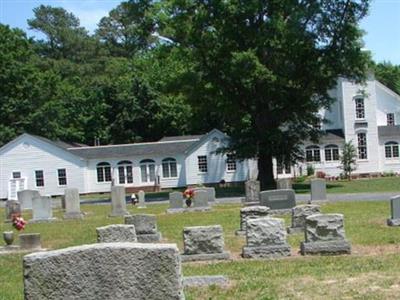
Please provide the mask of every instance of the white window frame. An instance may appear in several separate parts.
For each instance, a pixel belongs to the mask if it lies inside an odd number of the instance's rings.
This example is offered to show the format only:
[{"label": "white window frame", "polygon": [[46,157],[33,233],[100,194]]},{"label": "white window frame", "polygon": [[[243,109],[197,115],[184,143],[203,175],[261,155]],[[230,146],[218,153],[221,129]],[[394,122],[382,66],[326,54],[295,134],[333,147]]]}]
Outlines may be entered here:
[{"label": "white window frame", "polygon": [[386,114],[387,118],[387,126],[395,126],[395,114],[393,113],[388,113]]},{"label": "white window frame", "polygon": [[[96,164],[96,179],[97,183],[108,183],[112,182],[112,175],[111,164],[107,162],[103,161]],[[109,169],[110,180],[107,180],[107,178],[106,173],[107,175],[106,169]],[[102,180],[99,180],[99,176],[100,172],[103,178]]]},{"label": "white window frame", "polygon": [[[367,133],[365,132],[361,132],[357,133],[357,156],[359,160],[367,160],[368,158],[368,151],[367,144],[368,146],[367,139]],[[364,142],[363,140],[364,138]],[[364,156],[366,157],[363,157]]]},{"label": "white window frame", "polygon": [[[145,159],[140,162],[141,183],[152,183],[156,182],[156,178],[155,161],[151,159]],[[154,176],[153,180],[151,179],[152,175]]]},{"label": "white window frame", "polygon": [[[59,168],[61,169],[57,169],[57,180],[58,186],[67,186],[68,182],[67,177],[67,172],[66,168]],[[64,170],[65,172],[65,176],[60,177],[60,171],[61,171]],[[65,184],[60,184],[60,179],[65,179]]]},{"label": "white window frame", "polygon": [[365,101],[364,97],[357,97],[354,99],[355,105],[355,119],[358,120],[365,120]]},{"label": "white window frame", "polygon": [[232,173],[237,171],[237,162],[235,156],[236,155],[231,153],[226,155],[226,171],[228,172],[232,172]]},{"label": "white window frame", "polygon": [[[169,179],[178,177],[178,172],[177,161],[175,158],[169,157],[162,160],[162,177],[165,178],[169,178]],[[175,173],[174,177],[173,174],[173,173]]]},{"label": "white window frame", "polygon": [[[133,184],[133,165],[131,161],[127,160],[123,160],[123,161],[118,162],[117,166],[118,176],[118,184]],[[121,178],[123,178],[123,182],[121,182]],[[122,173],[121,175],[121,171],[122,169]]]},{"label": "white window frame", "polygon": [[[316,145],[309,145],[311,146],[307,146],[305,150],[306,154],[306,158],[305,156],[306,162],[313,162],[320,163],[321,161],[321,156],[320,147]],[[318,157],[319,159],[317,160],[316,158]],[[308,155],[311,153],[311,156]]]},{"label": "white window frame", "polygon": [[[39,188],[43,188],[45,187],[45,183],[44,170],[34,170],[35,178],[35,187]],[[42,176],[43,185],[37,185],[38,181],[38,179],[37,172],[41,172]]]},{"label": "white window frame", "polygon": [[[338,146],[334,144],[330,144],[330,145],[325,146],[324,150],[325,160],[327,162],[336,162],[340,160],[339,146],[338,148]],[[328,159],[328,156],[330,156],[330,159]],[[329,154],[329,155],[326,154],[330,153]],[[336,155],[336,160],[335,158]]]},{"label": "white window frame", "polygon": [[208,160],[207,155],[201,155],[197,156],[198,171],[200,174],[204,174],[208,173]]},{"label": "white window frame", "polygon": [[[388,141],[390,142],[386,142],[384,146],[385,155],[385,159],[390,160],[398,160],[399,158],[399,145],[397,142],[393,141]],[[389,156],[387,155],[389,152]],[[386,150],[390,149],[389,150],[389,151]],[[397,154],[396,156],[394,155]]]}]

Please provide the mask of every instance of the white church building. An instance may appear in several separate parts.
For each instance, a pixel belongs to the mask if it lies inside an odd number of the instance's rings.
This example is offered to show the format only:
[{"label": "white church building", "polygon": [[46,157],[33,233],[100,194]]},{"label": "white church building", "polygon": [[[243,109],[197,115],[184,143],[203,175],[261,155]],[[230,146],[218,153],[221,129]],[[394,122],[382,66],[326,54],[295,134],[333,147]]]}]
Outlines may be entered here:
[{"label": "white church building", "polygon": [[215,129],[206,134],[193,136],[165,137],[155,142],[97,146],[89,146],[78,144],[70,144],[59,141],[51,141],[45,138],[28,134],[23,134],[0,148],[0,199],[16,199],[18,190],[31,189],[38,190],[41,195],[62,195],[65,188],[70,187],[78,188],[80,193],[88,193],[109,192],[112,184],[125,186],[129,190],[135,191],[139,189],[151,190],[174,187],[184,187],[189,185],[244,181],[248,178],[251,161],[238,161],[231,155],[217,153],[216,150],[227,143],[228,137],[219,130]]},{"label": "white church building", "polygon": [[[289,174],[300,173],[306,174],[307,165],[312,165],[316,172],[322,171],[328,176],[339,176],[343,171],[340,167],[339,159],[345,142],[351,141],[357,149],[357,157],[355,174],[360,176],[369,175],[376,175],[386,172],[400,173],[399,145],[400,141],[400,96],[376,80],[372,76],[362,85],[353,83],[344,79],[339,79],[336,89],[332,90],[331,94],[336,100],[328,110],[321,110],[320,114],[330,122],[321,126],[325,134],[316,145],[310,141],[304,144],[305,161],[297,166],[297,170],[287,170]],[[285,176],[285,170],[283,170],[281,176]]]}]

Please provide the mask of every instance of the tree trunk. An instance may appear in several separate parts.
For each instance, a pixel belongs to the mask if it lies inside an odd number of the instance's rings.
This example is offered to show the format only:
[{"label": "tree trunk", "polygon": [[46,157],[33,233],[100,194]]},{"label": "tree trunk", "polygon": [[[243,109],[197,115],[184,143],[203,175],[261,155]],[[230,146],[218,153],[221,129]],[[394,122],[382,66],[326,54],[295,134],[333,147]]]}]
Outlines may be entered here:
[{"label": "tree trunk", "polygon": [[272,155],[265,153],[259,153],[258,162],[258,179],[260,182],[260,186],[261,190],[275,189],[276,187],[276,183],[274,179],[273,166],[273,159]]}]

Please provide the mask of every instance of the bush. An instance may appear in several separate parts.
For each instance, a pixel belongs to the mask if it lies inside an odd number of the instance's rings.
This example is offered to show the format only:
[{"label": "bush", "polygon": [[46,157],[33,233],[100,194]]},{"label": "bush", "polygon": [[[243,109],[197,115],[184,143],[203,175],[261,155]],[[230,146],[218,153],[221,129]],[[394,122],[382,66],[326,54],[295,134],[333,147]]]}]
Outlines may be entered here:
[{"label": "bush", "polygon": [[318,171],[316,174],[316,177],[319,178],[325,178],[326,177],[326,173],[322,171]]},{"label": "bush", "polygon": [[307,176],[313,176],[315,172],[314,166],[312,165],[307,165]]},{"label": "bush", "polygon": [[294,179],[294,183],[302,183],[306,180],[307,176],[306,176],[302,175],[304,176],[299,176]]},{"label": "bush", "polygon": [[388,172],[383,172],[382,175],[382,177],[392,177],[396,175],[393,171],[386,171]]}]

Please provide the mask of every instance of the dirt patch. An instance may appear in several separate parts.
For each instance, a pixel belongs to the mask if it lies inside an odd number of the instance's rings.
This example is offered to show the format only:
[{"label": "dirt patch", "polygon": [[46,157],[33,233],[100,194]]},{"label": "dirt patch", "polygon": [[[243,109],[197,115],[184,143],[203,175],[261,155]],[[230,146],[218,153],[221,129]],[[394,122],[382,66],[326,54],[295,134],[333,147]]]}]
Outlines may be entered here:
[{"label": "dirt patch", "polygon": [[384,245],[370,245],[366,246],[360,245],[353,245],[352,248],[352,255],[363,256],[377,256],[391,254],[399,253],[400,251],[400,245],[392,244],[388,244]]}]

